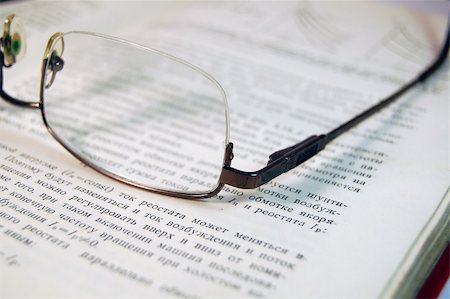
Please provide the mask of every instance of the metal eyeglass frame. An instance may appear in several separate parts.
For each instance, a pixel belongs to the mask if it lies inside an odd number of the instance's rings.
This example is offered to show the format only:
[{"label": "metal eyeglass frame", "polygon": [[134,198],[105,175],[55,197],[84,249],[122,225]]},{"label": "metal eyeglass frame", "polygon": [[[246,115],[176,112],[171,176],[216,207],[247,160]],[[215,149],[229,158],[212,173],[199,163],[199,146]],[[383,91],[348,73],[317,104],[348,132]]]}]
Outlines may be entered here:
[{"label": "metal eyeglass frame", "polygon": [[[264,184],[301,164],[321,151],[329,143],[341,134],[354,127],[396,100],[413,87],[424,82],[443,65],[448,54],[449,48],[450,25],[448,21],[445,39],[440,51],[434,61],[414,78],[399,89],[384,99],[326,134],[312,136],[296,144],[272,153],[266,166],[259,170],[250,172],[239,170],[230,166],[233,158],[233,143],[229,142],[226,147],[223,165],[218,186],[210,192],[198,194],[184,193],[173,191],[156,189],[140,185],[103,170],[74,153],[63,144],[61,144],[86,165],[112,178],[134,186],[168,196],[190,199],[197,199],[210,197],[217,194],[225,184],[244,189],[251,189],[256,188]],[[50,58],[55,60],[50,62],[55,71],[61,70],[64,61],[59,57],[54,57],[49,53],[52,40],[63,33],[56,33],[49,40],[42,63],[40,101],[36,102],[27,102],[11,96],[3,89],[3,68],[11,67],[13,64],[7,64],[2,49],[2,40],[0,36],[0,97],[12,104],[23,107],[40,109],[45,125],[52,136],[59,140],[48,125],[45,118],[44,107],[43,89],[45,84],[45,70]],[[127,41],[103,35],[98,35],[108,38],[125,42]]]}]

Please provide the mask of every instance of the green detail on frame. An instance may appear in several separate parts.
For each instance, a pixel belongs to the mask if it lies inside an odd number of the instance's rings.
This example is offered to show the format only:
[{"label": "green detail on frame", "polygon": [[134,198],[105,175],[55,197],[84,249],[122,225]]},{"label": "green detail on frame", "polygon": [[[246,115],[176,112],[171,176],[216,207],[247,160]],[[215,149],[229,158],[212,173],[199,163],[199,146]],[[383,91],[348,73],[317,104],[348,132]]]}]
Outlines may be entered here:
[{"label": "green detail on frame", "polygon": [[17,33],[15,33],[12,39],[12,52],[16,55],[18,55],[20,53],[21,45],[20,35]]},{"label": "green detail on frame", "polygon": [[23,26],[19,19],[14,15],[9,15],[4,21],[4,25],[1,46],[3,50],[4,56],[4,62],[6,66],[10,66],[14,64],[20,60],[24,56],[25,50],[25,35]]}]

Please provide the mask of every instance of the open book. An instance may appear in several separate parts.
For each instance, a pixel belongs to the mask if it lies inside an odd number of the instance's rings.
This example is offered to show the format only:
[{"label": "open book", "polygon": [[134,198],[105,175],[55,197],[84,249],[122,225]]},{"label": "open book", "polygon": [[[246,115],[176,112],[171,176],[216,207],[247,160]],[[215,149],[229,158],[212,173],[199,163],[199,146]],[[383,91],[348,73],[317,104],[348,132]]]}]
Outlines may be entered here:
[{"label": "open book", "polygon": [[[219,194],[208,200],[191,201],[158,195],[114,181],[83,165],[59,145],[46,131],[38,111],[16,107],[0,100],[0,297],[5,298],[93,298],[342,298],[409,297],[415,294],[448,240],[449,210],[449,125],[449,63],[428,81],[409,92],[395,103],[335,140],[322,152],[305,163],[255,190],[243,190],[226,186]],[[56,31],[85,30],[116,36],[170,53],[204,69],[220,82],[227,94],[230,111],[230,139],[235,145],[233,167],[250,171],[263,167],[271,153],[300,141],[310,135],[328,132],[378,101],[415,76],[431,62],[440,48],[446,25],[445,17],[417,12],[404,7],[354,2],[283,3],[259,2],[162,3],[144,2],[72,2],[20,2],[0,5],[0,18],[15,12],[25,23],[28,35],[27,55],[18,65],[4,71],[4,87],[11,95],[31,101],[37,101],[42,52],[48,37]],[[79,52],[91,51],[87,43]],[[184,127],[183,134],[194,134]]]}]

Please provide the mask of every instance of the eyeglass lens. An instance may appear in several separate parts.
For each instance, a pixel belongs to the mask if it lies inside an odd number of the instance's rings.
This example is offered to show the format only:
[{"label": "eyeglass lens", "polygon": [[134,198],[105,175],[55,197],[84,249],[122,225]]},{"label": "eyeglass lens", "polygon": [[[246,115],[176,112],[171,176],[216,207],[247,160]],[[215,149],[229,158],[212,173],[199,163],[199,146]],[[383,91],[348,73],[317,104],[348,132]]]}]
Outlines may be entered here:
[{"label": "eyeglass lens", "polygon": [[[86,33],[75,32],[63,35],[53,42],[52,55],[46,65],[43,92],[44,118],[53,135],[75,155],[98,170],[145,188],[192,194],[203,194],[216,189],[223,164],[225,147],[227,143],[227,109],[224,95],[219,85],[205,73],[189,65],[162,53],[117,40]],[[51,60],[57,56],[60,61],[58,67]]]}]

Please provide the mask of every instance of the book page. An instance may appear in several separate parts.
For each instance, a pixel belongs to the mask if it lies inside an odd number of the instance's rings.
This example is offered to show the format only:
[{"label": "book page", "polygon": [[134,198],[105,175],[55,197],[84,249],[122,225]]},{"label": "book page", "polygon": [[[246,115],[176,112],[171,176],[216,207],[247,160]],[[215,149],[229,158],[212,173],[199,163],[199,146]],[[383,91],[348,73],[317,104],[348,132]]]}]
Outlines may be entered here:
[{"label": "book page", "polygon": [[[330,143],[323,151],[300,166],[254,190],[243,190],[228,186],[211,199],[187,200],[160,195],[123,184],[98,173],[80,162],[52,138],[45,128],[38,109],[24,109],[0,101],[0,295],[5,298],[89,297],[120,298],[278,298],[319,297],[372,298],[381,296],[407,254],[443,202],[448,185],[448,114],[449,74],[447,65],[428,82],[410,91],[395,103]],[[112,35],[165,51],[197,66],[211,74],[225,90],[230,111],[230,141],[234,143],[232,167],[246,171],[258,170],[266,165],[270,154],[314,135],[327,133],[397,89],[431,62],[439,49],[445,29],[445,20],[433,15],[426,15],[400,7],[372,5],[368,3],[263,3],[253,2],[173,3],[169,4],[113,2],[26,3],[1,5],[1,17],[13,12],[19,12],[28,29],[28,52],[23,62],[4,72],[4,87],[10,95],[36,102],[39,96],[40,61],[47,38],[56,31],[87,30]],[[123,136],[149,137],[140,149],[132,148],[108,135],[96,144],[101,156],[111,162],[121,154],[130,156],[145,150],[172,175],[171,184],[192,185],[177,163],[181,160],[196,161],[201,154],[183,156],[168,146],[178,140],[163,137],[169,132],[181,130],[180,137],[193,139],[199,136],[199,127],[163,120],[155,131],[139,131],[139,122],[131,120],[123,126]],[[144,92],[162,93],[149,88],[152,82],[118,79],[103,70],[114,70],[110,57],[120,58],[119,50],[110,49],[106,61],[92,67],[90,44],[79,43],[74,50],[79,60],[73,71],[85,72],[80,78],[105,80],[102,87],[115,88],[130,98]],[[98,101],[109,101],[101,91],[94,94],[93,106],[72,106],[67,110],[60,109],[59,121],[67,125],[80,123],[85,107],[99,110]],[[63,96],[78,95],[79,85],[65,83],[58,91]],[[166,83],[167,94],[178,89]]]}]

